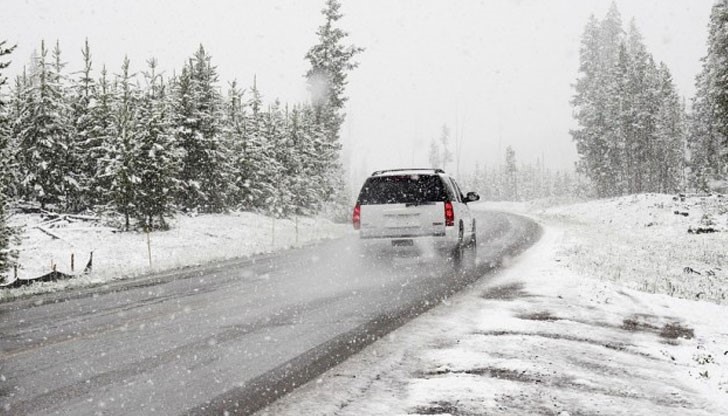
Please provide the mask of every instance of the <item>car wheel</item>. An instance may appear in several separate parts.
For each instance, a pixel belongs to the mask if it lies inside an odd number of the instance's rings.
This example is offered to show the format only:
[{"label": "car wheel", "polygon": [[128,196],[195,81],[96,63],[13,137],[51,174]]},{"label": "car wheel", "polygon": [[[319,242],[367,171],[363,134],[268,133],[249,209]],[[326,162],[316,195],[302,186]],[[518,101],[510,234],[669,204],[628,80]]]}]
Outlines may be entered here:
[{"label": "car wheel", "polygon": [[463,257],[464,253],[464,226],[462,222],[460,222],[459,225],[458,235],[458,239],[456,244],[452,251],[451,255],[453,262],[457,265],[459,265]]}]

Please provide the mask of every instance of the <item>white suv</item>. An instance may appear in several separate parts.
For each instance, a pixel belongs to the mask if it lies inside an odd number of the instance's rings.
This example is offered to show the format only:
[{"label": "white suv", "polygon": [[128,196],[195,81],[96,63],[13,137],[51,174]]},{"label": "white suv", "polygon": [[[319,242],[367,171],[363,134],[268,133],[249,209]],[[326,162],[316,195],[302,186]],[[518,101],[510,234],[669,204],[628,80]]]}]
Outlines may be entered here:
[{"label": "white suv", "polygon": [[440,169],[397,169],[374,172],[365,182],[359,194],[353,214],[353,227],[358,230],[363,243],[386,244],[395,247],[417,246],[423,248],[429,247],[455,255],[460,255],[466,245],[476,246],[476,223],[467,204],[480,199],[478,193],[470,192],[464,197],[454,179]]}]

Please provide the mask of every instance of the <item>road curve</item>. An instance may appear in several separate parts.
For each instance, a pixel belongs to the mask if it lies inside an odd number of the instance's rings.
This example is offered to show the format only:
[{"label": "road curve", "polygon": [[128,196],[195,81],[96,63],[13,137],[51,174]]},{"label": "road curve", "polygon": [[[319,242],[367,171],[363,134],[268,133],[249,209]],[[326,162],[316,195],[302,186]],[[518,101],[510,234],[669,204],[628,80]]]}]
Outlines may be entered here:
[{"label": "road curve", "polygon": [[0,414],[36,415],[59,414],[80,415],[163,414],[249,414],[346,359],[354,353],[499,266],[504,258],[517,254],[532,244],[540,234],[540,228],[533,221],[509,214],[485,211],[476,213],[479,241],[475,265],[459,270],[437,259],[391,258],[380,260],[359,257],[354,236],[319,245],[251,259],[228,261],[202,267],[166,273],[104,287],[50,295],[0,304]]}]

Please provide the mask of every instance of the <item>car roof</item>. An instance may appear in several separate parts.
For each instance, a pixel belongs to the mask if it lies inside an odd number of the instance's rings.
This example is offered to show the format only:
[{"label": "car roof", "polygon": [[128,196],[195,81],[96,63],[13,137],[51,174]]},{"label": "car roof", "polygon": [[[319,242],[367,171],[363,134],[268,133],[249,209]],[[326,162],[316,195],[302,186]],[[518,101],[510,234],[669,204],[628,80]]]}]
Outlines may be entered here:
[{"label": "car roof", "polygon": [[426,168],[406,168],[404,169],[394,169],[382,170],[373,172],[371,176],[398,176],[421,175],[428,175],[446,174],[442,169]]}]

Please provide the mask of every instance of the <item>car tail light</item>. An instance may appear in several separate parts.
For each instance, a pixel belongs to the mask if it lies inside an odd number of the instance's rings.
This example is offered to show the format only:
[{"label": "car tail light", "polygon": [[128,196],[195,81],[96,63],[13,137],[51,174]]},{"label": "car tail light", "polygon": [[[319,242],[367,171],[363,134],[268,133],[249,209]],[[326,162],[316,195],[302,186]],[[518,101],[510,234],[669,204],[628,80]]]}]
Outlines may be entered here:
[{"label": "car tail light", "polygon": [[359,203],[355,205],[352,217],[353,226],[355,230],[359,230],[360,228],[361,212],[361,208]]},{"label": "car tail light", "polygon": [[453,226],[454,224],[454,211],[452,203],[453,202],[447,201],[444,203],[444,207],[445,225],[448,226]]}]

